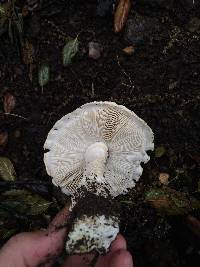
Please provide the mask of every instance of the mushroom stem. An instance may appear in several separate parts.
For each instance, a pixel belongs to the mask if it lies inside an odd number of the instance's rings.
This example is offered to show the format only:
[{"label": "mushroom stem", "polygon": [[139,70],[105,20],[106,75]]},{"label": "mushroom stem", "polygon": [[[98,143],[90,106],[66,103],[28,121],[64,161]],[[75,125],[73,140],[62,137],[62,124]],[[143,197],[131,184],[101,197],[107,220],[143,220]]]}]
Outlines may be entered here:
[{"label": "mushroom stem", "polygon": [[73,223],[73,226],[71,230],[68,235],[68,239],[66,243],[66,252],[69,254],[73,254],[88,253],[95,250],[102,254],[108,252],[109,247],[112,242],[116,237],[119,232],[119,218],[112,216],[107,217],[104,215],[98,215],[90,216],[84,215],[78,219],[77,217]]},{"label": "mushroom stem", "polygon": [[108,186],[107,182],[106,182],[104,177],[105,167],[108,156],[108,147],[102,142],[97,142],[95,143],[94,143],[88,147],[85,153],[85,169],[83,174],[83,178],[80,184],[79,183],[79,187],[85,187],[87,191],[90,191],[96,194],[107,196],[106,189]]},{"label": "mushroom stem", "polygon": [[103,175],[105,170],[105,166],[108,155],[108,149],[106,145],[102,142],[96,142],[88,147],[85,153],[85,170],[83,175],[87,177],[92,176],[96,176],[97,183],[98,182],[104,182]]}]

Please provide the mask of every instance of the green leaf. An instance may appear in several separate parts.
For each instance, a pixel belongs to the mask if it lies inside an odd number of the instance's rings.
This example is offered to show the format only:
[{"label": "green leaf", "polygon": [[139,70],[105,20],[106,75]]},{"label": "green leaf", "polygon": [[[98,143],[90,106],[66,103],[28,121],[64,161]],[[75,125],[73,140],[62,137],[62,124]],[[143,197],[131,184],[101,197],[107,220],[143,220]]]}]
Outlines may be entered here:
[{"label": "green leaf", "polygon": [[41,87],[45,86],[49,81],[50,74],[50,70],[48,65],[45,64],[41,66],[39,70],[38,76],[38,80]]},{"label": "green leaf", "polygon": [[8,229],[4,228],[0,230],[0,233],[1,239],[8,239],[9,238],[17,232],[17,229]]},{"label": "green leaf", "polygon": [[78,38],[76,36],[76,38],[71,40],[67,42],[63,49],[63,64],[64,66],[68,66],[71,62],[72,59],[76,54],[78,52],[79,46]]},{"label": "green leaf", "polygon": [[166,152],[166,151],[165,147],[161,146],[160,146],[156,148],[155,151],[155,157],[158,158],[162,157]]},{"label": "green leaf", "polygon": [[30,206],[30,208],[27,213],[27,215],[37,215],[42,214],[48,209],[52,202],[50,202],[46,200],[38,195],[33,195],[35,196],[29,196],[29,198],[27,198],[29,206]]},{"label": "green leaf", "polygon": [[0,16],[3,15],[7,14],[6,13],[6,10],[4,6],[2,5],[0,5]]},{"label": "green leaf", "polygon": [[19,190],[13,189],[2,193],[2,198],[0,202],[0,206],[1,206],[12,212],[13,211],[19,214],[26,215],[36,215],[43,214],[49,207],[52,203],[53,202],[48,201],[40,196],[36,194],[30,194],[32,193],[26,190]]},{"label": "green leaf", "polygon": [[16,179],[16,175],[14,167],[12,163],[8,158],[4,157],[0,157],[0,178],[1,178],[6,181],[15,181]]}]

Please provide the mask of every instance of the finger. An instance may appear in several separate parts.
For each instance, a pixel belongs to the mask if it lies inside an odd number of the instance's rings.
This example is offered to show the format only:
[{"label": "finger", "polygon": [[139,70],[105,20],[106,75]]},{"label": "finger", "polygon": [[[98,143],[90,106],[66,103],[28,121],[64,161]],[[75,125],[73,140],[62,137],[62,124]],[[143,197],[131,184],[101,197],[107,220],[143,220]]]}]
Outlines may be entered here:
[{"label": "finger", "polygon": [[[133,260],[131,254],[126,250],[119,250],[113,253],[108,266],[105,267],[133,267]],[[96,267],[100,267],[100,266],[96,265],[98,266]],[[101,265],[101,267],[104,266],[102,265]]]},{"label": "finger", "polygon": [[54,231],[58,228],[62,229],[62,230],[66,231],[66,227],[61,228],[66,224],[69,219],[70,215],[69,207],[71,206],[67,205],[54,217],[54,218],[49,225],[48,229],[50,233],[52,231]]},{"label": "finger", "polygon": [[113,254],[111,258],[109,267],[119,267],[123,266],[124,267],[133,267],[133,259],[130,253],[126,250],[120,250],[113,253]]},{"label": "finger", "polygon": [[112,242],[109,253],[108,252],[105,256],[101,256],[98,258],[97,265],[98,266],[102,266],[106,267],[108,266],[110,267],[110,262],[115,252],[117,252],[121,250],[125,251],[127,247],[126,241],[124,237],[120,234],[118,234],[115,240]]},{"label": "finger", "polygon": [[64,228],[58,228],[58,226],[65,223],[69,219],[70,213],[68,207],[65,207],[55,218],[52,222],[48,230],[44,231],[40,231],[33,233],[25,233],[19,234],[10,239],[2,249],[0,253],[0,266],[14,266],[18,267],[27,266],[34,267],[51,259],[59,254],[62,249],[67,230]]},{"label": "finger", "polygon": [[89,254],[79,255],[74,255],[67,257],[67,258],[63,264],[62,267],[84,267],[89,266],[93,259],[94,259],[95,255],[94,253],[87,253]]},{"label": "finger", "polygon": [[112,252],[116,251],[120,249],[124,249],[124,251],[127,247],[126,241],[124,237],[120,234],[118,234],[116,238],[112,243],[110,248],[110,252]]},{"label": "finger", "polygon": [[100,257],[97,262],[95,266],[96,267],[129,267],[133,267],[133,262],[131,254],[126,250],[121,249],[114,252],[111,252],[105,256],[104,257]]}]

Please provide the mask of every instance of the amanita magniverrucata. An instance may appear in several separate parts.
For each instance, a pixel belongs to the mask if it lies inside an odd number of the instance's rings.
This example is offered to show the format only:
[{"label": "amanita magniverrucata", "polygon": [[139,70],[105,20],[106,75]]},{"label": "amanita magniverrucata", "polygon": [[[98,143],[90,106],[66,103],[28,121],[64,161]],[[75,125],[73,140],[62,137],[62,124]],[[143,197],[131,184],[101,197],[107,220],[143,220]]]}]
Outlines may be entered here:
[{"label": "amanita magniverrucata", "polygon": [[[111,212],[111,214],[105,214],[101,207],[101,211],[98,209],[99,205],[97,197],[100,197],[100,201],[111,203],[116,196],[127,193],[128,189],[133,188],[140,177],[143,170],[141,166],[141,162],[145,163],[150,159],[145,151],[153,150],[154,146],[153,141],[153,133],[150,127],[141,119],[136,114],[125,107],[112,102],[93,102],[84,105],[63,117],[57,122],[50,131],[44,146],[45,151],[44,158],[47,172],[52,178],[53,184],[60,187],[65,194],[72,196],[72,209],[79,203],[83,200],[85,207],[83,213],[78,217],[74,221],[66,243],[66,249],[68,253],[83,253],[95,250],[101,253],[108,251],[111,243],[116,237],[119,231],[119,221],[118,216]],[[92,198],[97,208],[93,210],[93,214],[87,214],[87,209],[91,211],[87,197],[87,192]]]}]

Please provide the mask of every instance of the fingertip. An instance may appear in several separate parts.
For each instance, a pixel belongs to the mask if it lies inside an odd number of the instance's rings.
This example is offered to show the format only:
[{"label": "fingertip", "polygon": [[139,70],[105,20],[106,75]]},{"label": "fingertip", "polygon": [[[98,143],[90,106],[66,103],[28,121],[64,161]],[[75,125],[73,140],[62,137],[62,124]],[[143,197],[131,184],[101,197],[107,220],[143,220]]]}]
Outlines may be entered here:
[{"label": "fingertip", "polygon": [[93,253],[87,253],[89,254],[78,255],[74,255],[67,257],[65,261],[62,266],[63,267],[82,267],[89,266],[89,265],[95,256]]},{"label": "fingertip", "polygon": [[133,259],[131,253],[126,250],[119,250],[115,252],[114,252],[111,259],[110,263],[110,267],[133,267]]},{"label": "fingertip", "polygon": [[59,212],[58,212],[54,219],[53,219],[49,225],[48,230],[50,231],[54,231],[55,229],[56,228],[61,227],[63,225],[69,220],[70,216],[69,204],[68,204]]},{"label": "fingertip", "polygon": [[127,246],[125,238],[120,234],[118,234],[116,238],[112,243],[110,248],[110,252],[112,252],[122,249],[126,250]]}]

